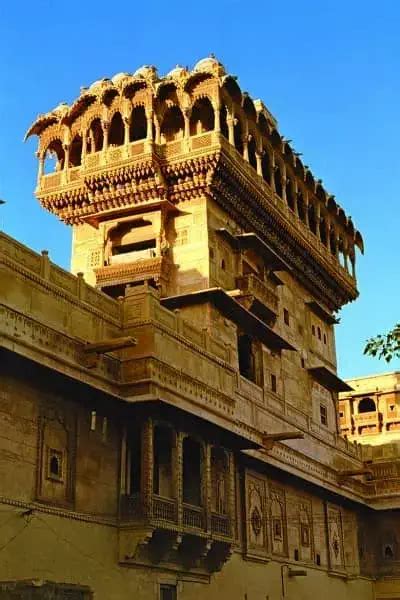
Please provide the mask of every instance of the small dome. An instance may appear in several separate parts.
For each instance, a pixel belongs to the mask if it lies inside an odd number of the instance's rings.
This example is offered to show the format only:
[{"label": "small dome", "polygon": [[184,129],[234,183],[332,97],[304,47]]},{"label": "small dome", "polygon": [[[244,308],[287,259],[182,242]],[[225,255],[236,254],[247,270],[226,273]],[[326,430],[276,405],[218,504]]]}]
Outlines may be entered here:
[{"label": "small dome", "polygon": [[152,79],[156,79],[157,77],[157,71],[155,67],[150,65],[143,65],[143,66],[137,69],[134,74],[135,77],[140,77]]},{"label": "small dome", "polygon": [[179,65],[176,66],[176,67],[169,72],[166,76],[166,77],[171,78],[178,79],[183,77],[187,75],[188,73],[187,69]]},{"label": "small dome", "polygon": [[225,75],[226,72],[224,66],[216,59],[214,55],[210,55],[209,57],[204,58],[197,62],[194,68],[194,71],[207,72],[215,73],[220,76]]},{"label": "small dome", "polygon": [[52,112],[55,113],[63,113],[69,110],[69,106],[67,103],[63,102],[58,105],[58,106],[54,108]]},{"label": "small dome", "polygon": [[128,73],[120,72],[113,76],[111,80],[114,84],[116,84],[120,82],[126,78],[130,76],[130,74]]},{"label": "small dome", "polygon": [[108,78],[104,78],[96,81],[90,85],[89,89],[93,91],[94,90],[103,86],[112,81]]}]

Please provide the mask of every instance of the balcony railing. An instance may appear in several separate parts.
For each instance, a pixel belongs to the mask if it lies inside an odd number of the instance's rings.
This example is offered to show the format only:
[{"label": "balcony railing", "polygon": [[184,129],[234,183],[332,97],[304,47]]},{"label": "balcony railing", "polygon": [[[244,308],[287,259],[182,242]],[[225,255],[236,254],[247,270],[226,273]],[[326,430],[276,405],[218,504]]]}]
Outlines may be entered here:
[{"label": "balcony railing", "polygon": [[258,303],[262,305],[265,313],[265,317],[269,320],[277,317],[279,308],[279,299],[273,288],[253,274],[249,274],[236,278],[236,284],[244,297],[252,297],[258,301]]},{"label": "balcony railing", "polygon": [[106,266],[95,269],[96,283],[96,287],[104,287],[142,281],[152,279],[159,281],[163,276],[167,277],[168,273],[168,266],[165,257],[155,257],[153,258],[143,258],[130,262],[117,262]]},{"label": "balcony railing", "polygon": [[177,523],[177,503],[175,499],[171,499],[158,496],[159,495],[153,495],[153,518],[156,520],[172,523]]},{"label": "balcony railing", "polygon": [[220,536],[227,537],[231,537],[231,524],[230,520],[228,516],[215,513],[212,513],[211,518],[211,529],[212,533]]},{"label": "balcony railing", "polygon": [[373,424],[378,423],[382,420],[382,414],[379,412],[375,411],[373,412],[369,412],[357,414],[354,414],[353,416],[355,423],[355,424],[359,426],[364,424],[369,425]]},{"label": "balcony railing", "polygon": [[201,529],[201,530],[205,528],[204,509],[201,507],[183,503],[183,525],[190,528],[197,529]]}]

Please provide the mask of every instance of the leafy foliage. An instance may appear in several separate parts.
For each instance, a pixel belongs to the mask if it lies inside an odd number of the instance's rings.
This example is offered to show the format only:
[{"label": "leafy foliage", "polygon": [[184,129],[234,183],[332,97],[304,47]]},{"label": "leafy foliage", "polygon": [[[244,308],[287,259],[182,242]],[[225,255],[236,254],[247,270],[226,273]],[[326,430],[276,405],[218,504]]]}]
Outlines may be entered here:
[{"label": "leafy foliage", "polygon": [[374,337],[367,340],[364,350],[364,354],[386,360],[386,362],[390,362],[394,358],[400,358],[400,322],[395,327],[386,334]]}]

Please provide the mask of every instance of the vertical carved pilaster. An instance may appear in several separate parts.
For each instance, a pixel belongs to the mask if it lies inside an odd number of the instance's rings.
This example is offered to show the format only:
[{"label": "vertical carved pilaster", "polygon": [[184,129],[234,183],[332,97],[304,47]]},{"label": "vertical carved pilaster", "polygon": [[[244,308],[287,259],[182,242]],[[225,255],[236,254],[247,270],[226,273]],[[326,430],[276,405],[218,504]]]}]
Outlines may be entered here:
[{"label": "vertical carved pilaster", "polygon": [[175,473],[175,481],[174,483],[177,502],[177,520],[178,526],[182,526],[183,518],[183,438],[184,436],[182,432],[177,432],[176,437],[175,467],[174,471]]},{"label": "vertical carved pilaster", "polygon": [[233,146],[235,145],[234,132],[234,120],[232,114],[229,112],[226,119],[228,128],[228,135],[229,143]]},{"label": "vertical carved pilaster", "polygon": [[39,155],[39,153],[37,153],[38,161],[38,167],[37,184],[39,187],[41,179],[43,175],[44,171],[45,156],[43,155]]},{"label": "vertical carved pilaster", "polygon": [[270,184],[273,191],[276,193],[275,178],[276,163],[275,158],[275,154],[273,150],[271,153],[271,180]]},{"label": "vertical carved pilaster", "polygon": [[235,463],[234,456],[233,452],[229,452],[228,475],[228,492],[227,511],[231,524],[230,528],[231,532],[231,535],[234,535],[235,527],[236,514],[235,507]]},{"label": "vertical carved pilaster", "polygon": [[213,102],[214,116],[214,130],[219,133],[221,131],[220,106],[220,102],[218,97],[218,101]]},{"label": "vertical carved pilaster", "polygon": [[127,146],[128,146],[129,142],[130,128],[130,117],[126,116],[123,117],[124,131],[124,145]]},{"label": "vertical carved pilaster", "polygon": [[321,241],[321,216],[320,205],[318,201],[315,205],[316,226],[316,235],[319,241],[320,239]]},{"label": "vertical carved pilaster", "polygon": [[203,502],[205,510],[206,524],[206,528],[207,532],[211,532],[211,523],[212,501],[212,492],[211,469],[211,448],[210,444],[206,443],[204,449],[204,461],[202,483],[202,488]]},{"label": "vertical carved pilaster", "polygon": [[256,152],[256,156],[257,174],[260,175],[262,178],[263,173],[262,172],[262,157],[260,153],[258,152]]},{"label": "vertical carved pilaster", "polygon": [[310,224],[309,221],[309,199],[308,192],[305,188],[303,198],[304,202],[305,218],[305,223],[308,228],[309,228]]},{"label": "vertical carved pilaster", "polygon": [[287,203],[287,196],[286,192],[287,180],[287,172],[285,163],[283,161],[282,166],[281,174],[282,186],[282,198],[285,203]]},{"label": "vertical carved pilaster", "polygon": [[142,503],[144,514],[147,516],[151,516],[152,512],[153,488],[153,422],[150,416],[144,422],[142,426],[142,462],[141,483]]}]

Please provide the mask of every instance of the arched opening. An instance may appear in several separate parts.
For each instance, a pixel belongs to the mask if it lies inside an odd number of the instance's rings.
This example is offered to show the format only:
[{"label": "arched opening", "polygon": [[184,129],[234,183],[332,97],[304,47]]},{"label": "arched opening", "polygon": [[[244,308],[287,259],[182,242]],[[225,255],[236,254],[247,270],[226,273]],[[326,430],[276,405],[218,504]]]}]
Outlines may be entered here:
[{"label": "arched opening", "polygon": [[190,135],[195,135],[204,133],[213,130],[215,125],[214,120],[214,110],[209,98],[199,98],[193,105],[190,118]]},{"label": "arched opening", "polygon": [[69,166],[74,167],[80,166],[82,158],[82,138],[80,135],[76,135],[73,139],[70,146],[69,159]]},{"label": "arched opening", "polygon": [[278,195],[282,198],[282,176],[281,171],[279,166],[276,166],[274,174],[275,190]]},{"label": "arched opening", "polygon": [[252,338],[246,334],[238,334],[238,351],[239,371],[242,376],[254,382],[255,376],[255,362],[253,350],[253,345]]},{"label": "arched opening", "polygon": [[201,493],[202,467],[202,450],[199,442],[190,437],[186,437],[183,441],[183,502],[196,506],[201,506],[202,502]]},{"label": "arched opening", "polygon": [[91,153],[100,151],[103,149],[104,137],[103,129],[102,124],[100,118],[95,118],[92,122],[88,131],[87,142],[87,153]]},{"label": "arched opening", "polygon": [[249,162],[254,169],[257,170],[256,147],[256,142],[255,138],[251,134],[248,144],[248,156]]},{"label": "arched opening", "polygon": [[184,132],[184,118],[182,112],[178,106],[172,106],[166,110],[162,121],[161,130],[162,143],[174,141],[183,138]]},{"label": "arched opening", "polygon": [[375,403],[373,399],[369,397],[366,397],[361,400],[358,405],[358,413],[362,414],[360,413],[374,412],[376,411],[376,407]]},{"label": "arched opening", "polygon": [[321,218],[320,221],[320,239],[322,243],[326,246],[327,246],[327,224],[325,218]]},{"label": "arched opening", "polygon": [[315,236],[316,234],[317,229],[316,222],[316,216],[315,209],[313,204],[310,204],[308,210],[308,215],[309,227],[311,231]]},{"label": "arched opening", "polygon": [[299,219],[303,222],[305,222],[305,206],[303,196],[301,192],[299,192],[297,198],[297,210]]},{"label": "arched opening", "polygon": [[220,124],[221,134],[227,139],[229,139],[229,131],[227,121],[227,110],[226,106],[222,106],[220,110]]},{"label": "arched opening", "polygon": [[173,435],[172,431],[169,427],[161,426],[155,426],[154,430],[153,441],[154,460],[153,465],[153,490],[155,494],[169,498],[173,498],[173,467],[172,469]]},{"label": "arched opening", "polygon": [[54,477],[59,478],[61,477],[61,463],[60,459],[57,455],[53,454],[50,459],[49,468],[50,475]]},{"label": "arched opening", "polygon": [[292,181],[288,178],[286,182],[286,198],[288,206],[293,212],[294,210],[295,203],[294,200],[294,193]]},{"label": "arched opening", "polygon": [[228,487],[228,459],[225,451],[222,448],[214,447],[211,450],[211,466],[212,510],[219,514],[227,514]]},{"label": "arched opening", "polygon": [[131,114],[131,118],[129,132],[129,138],[130,142],[141,140],[147,138],[147,120],[144,106],[138,105],[133,108]]},{"label": "arched opening", "polygon": [[329,238],[329,244],[332,255],[336,256],[337,254],[337,244],[335,232],[333,229],[330,231]]},{"label": "arched opening", "polygon": [[47,174],[51,173],[55,171],[60,171],[64,168],[65,160],[65,154],[61,140],[57,139],[51,142],[47,148],[44,154],[44,168],[43,173]]},{"label": "arched opening", "polygon": [[107,238],[105,250],[105,261],[109,264],[117,264],[133,262],[137,260],[152,258],[156,256],[156,236],[152,225],[150,221],[143,220],[131,221],[133,222],[122,223],[110,230]]},{"label": "arched opening", "polygon": [[236,116],[234,119],[234,143],[235,147],[239,153],[243,156],[243,133],[242,126],[240,121]]},{"label": "arched opening", "polygon": [[271,184],[271,164],[269,155],[268,151],[264,149],[263,151],[261,164],[262,170],[262,175],[264,180],[269,184]]},{"label": "arched opening", "polygon": [[116,112],[113,116],[111,120],[109,132],[109,137],[108,141],[110,146],[118,146],[123,145],[124,141],[124,125],[122,117],[120,113]]}]

